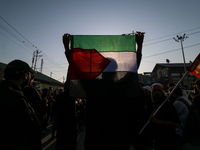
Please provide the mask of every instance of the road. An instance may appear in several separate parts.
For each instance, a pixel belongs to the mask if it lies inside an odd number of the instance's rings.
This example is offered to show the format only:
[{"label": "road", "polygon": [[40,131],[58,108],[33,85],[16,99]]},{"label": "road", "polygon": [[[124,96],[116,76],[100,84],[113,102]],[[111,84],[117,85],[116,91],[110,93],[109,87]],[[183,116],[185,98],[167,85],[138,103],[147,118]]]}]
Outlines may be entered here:
[{"label": "road", "polygon": [[[51,124],[47,127],[48,131],[46,133],[42,134],[42,150],[55,150],[56,142],[56,138],[52,140],[51,139],[51,133],[53,124]],[[85,130],[81,131],[80,131],[78,135],[77,142],[77,146],[76,150],[85,150],[83,146],[84,139],[85,135]],[[132,147],[128,150],[135,150],[134,147]]]}]

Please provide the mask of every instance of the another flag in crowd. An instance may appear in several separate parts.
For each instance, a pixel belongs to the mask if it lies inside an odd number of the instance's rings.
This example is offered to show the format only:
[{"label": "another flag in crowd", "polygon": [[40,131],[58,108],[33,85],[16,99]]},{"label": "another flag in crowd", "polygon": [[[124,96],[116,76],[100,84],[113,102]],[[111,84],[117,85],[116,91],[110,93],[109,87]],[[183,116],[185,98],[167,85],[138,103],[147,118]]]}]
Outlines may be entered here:
[{"label": "another flag in crowd", "polygon": [[188,72],[194,75],[199,78],[200,78],[200,54],[199,54],[194,61],[190,67],[188,71],[190,71]]}]

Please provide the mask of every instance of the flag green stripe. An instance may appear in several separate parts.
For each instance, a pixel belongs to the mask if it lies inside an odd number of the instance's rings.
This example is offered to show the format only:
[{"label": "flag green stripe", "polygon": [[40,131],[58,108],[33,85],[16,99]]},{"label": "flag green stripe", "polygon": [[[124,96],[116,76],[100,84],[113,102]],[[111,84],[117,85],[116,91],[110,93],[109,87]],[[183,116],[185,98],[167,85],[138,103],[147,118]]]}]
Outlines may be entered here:
[{"label": "flag green stripe", "polygon": [[95,49],[99,52],[123,52],[121,51],[128,52],[136,52],[135,35],[72,35],[70,36],[71,40],[71,48],[75,48],[90,49]]}]

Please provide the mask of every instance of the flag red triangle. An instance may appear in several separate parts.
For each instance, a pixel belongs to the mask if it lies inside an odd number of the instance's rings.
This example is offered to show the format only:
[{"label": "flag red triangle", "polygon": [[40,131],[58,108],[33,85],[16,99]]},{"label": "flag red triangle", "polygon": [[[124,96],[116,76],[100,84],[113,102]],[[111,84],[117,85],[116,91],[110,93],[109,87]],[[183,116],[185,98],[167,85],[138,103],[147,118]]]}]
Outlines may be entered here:
[{"label": "flag red triangle", "polygon": [[106,58],[99,53],[99,52],[94,49],[87,49],[75,48],[70,51],[70,55],[68,73],[67,78],[70,80],[93,80],[100,75],[103,71],[108,65],[111,61]]}]

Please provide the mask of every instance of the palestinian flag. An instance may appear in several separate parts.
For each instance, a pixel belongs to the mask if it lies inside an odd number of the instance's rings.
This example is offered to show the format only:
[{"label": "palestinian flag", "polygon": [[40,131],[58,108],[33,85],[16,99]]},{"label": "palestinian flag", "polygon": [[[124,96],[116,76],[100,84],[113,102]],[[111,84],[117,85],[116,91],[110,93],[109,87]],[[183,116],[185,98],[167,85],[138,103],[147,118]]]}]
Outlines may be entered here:
[{"label": "palestinian flag", "polygon": [[[97,85],[101,84],[101,89],[105,86],[110,88],[108,90],[113,87],[115,90],[119,90],[125,86],[130,88],[130,84],[137,84],[137,79],[134,78],[137,73],[137,59],[135,39],[135,35],[70,35],[71,44],[71,48],[69,62],[68,74],[67,78],[73,82],[73,88],[71,88],[71,95],[77,97],[86,97],[84,93],[84,89],[80,83],[84,84],[87,80],[87,84],[82,85],[84,86],[92,83],[94,85],[86,88],[89,89],[97,88]],[[124,81],[124,77],[127,77],[126,81]],[[128,77],[127,73],[131,74]],[[106,86],[104,82],[101,81],[106,81]],[[97,79],[99,81],[93,81]],[[118,89],[115,88],[118,87]]]}]

